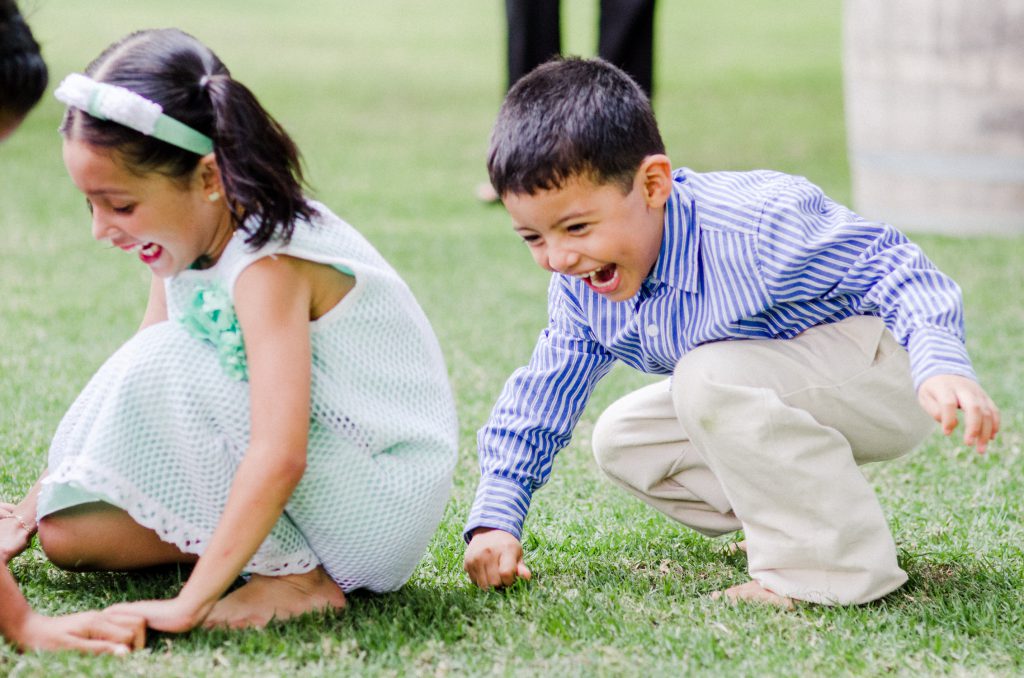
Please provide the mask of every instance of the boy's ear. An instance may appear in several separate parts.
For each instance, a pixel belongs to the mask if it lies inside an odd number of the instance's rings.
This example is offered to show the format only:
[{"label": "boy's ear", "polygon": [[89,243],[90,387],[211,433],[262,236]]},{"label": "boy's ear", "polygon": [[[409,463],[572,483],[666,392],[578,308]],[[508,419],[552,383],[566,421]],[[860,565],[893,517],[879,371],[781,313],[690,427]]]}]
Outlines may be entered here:
[{"label": "boy's ear", "polygon": [[671,194],[672,186],[672,171],[670,159],[665,154],[652,154],[644,158],[638,170],[638,174],[643,190],[643,196],[648,207],[654,209],[663,207]]},{"label": "boy's ear", "polygon": [[223,194],[223,186],[220,172],[215,153],[211,152],[201,157],[196,171],[202,183],[202,190],[208,194],[216,192]]}]

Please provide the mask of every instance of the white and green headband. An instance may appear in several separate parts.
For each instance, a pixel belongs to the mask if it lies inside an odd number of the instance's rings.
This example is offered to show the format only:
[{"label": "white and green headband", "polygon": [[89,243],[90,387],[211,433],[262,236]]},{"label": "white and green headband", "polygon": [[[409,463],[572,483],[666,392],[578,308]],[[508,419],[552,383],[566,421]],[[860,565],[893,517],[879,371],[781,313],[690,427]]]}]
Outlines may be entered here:
[{"label": "white and green headband", "polygon": [[126,88],[96,81],[82,74],[73,73],[64,78],[54,93],[56,98],[65,104],[79,109],[100,120],[109,120],[178,147],[200,155],[205,155],[213,151],[213,140],[189,126],[165,114],[160,105]]}]

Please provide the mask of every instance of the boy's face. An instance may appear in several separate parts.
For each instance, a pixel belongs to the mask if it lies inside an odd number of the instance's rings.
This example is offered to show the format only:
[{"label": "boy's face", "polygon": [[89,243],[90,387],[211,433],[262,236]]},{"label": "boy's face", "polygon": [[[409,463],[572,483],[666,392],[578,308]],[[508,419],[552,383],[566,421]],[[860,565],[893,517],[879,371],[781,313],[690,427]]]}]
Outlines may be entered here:
[{"label": "boy's face", "polygon": [[628,300],[636,294],[657,260],[662,238],[664,205],[671,191],[671,171],[666,156],[650,156],[663,159],[651,173],[647,159],[635,175],[631,191],[625,195],[618,184],[597,184],[585,177],[574,177],[559,188],[528,194],[506,194],[502,199],[512,219],[514,230],[526,242],[536,263],[546,270],[579,278],[595,292],[613,301]]}]

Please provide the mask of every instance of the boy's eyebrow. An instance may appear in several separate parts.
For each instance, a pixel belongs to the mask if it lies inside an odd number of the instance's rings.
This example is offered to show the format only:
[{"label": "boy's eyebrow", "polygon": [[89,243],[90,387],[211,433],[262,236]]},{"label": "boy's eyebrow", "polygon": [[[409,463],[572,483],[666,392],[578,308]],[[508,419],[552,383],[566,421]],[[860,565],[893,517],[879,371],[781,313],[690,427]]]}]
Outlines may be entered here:
[{"label": "boy's eyebrow", "polygon": [[568,221],[574,221],[586,216],[590,213],[590,210],[584,209],[582,210],[577,210],[561,216],[556,223],[556,225],[561,225]]}]

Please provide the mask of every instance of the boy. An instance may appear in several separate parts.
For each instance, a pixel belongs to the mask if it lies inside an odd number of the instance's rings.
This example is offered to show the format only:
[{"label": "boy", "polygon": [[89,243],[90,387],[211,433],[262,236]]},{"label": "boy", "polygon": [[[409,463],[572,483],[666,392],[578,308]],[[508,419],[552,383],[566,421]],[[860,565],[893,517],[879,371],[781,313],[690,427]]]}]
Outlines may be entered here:
[{"label": "boy", "polygon": [[827,198],[805,179],[767,171],[696,173],[684,168],[672,170],[648,101],[628,76],[604,61],[572,59],[547,63],[517,83],[505,99],[492,136],[488,165],[491,180],[538,265],[552,273],[548,297],[550,319],[527,366],[512,374],[479,438],[482,477],[466,529],[465,571],[483,589],[530,577],[519,540],[532,493],[548,479],[554,454],[565,446],[595,384],[618,360],[649,373],[672,374],[668,380],[627,395],[604,411],[593,432],[596,462],[613,481],[681,523],[710,536],[743,529],[751,581],[724,592],[729,599],[761,600],[787,607],[796,599],[827,604],[858,604],[884,596],[906,581],[878,501],[856,465],[906,454],[927,435],[937,419],[947,435],[957,426],[957,408],[965,412],[965,443],[983,451],[1000,426],[998,410],[977,382],[963,343],[960,289],[899,232],[887,225],[866,221]]}]

